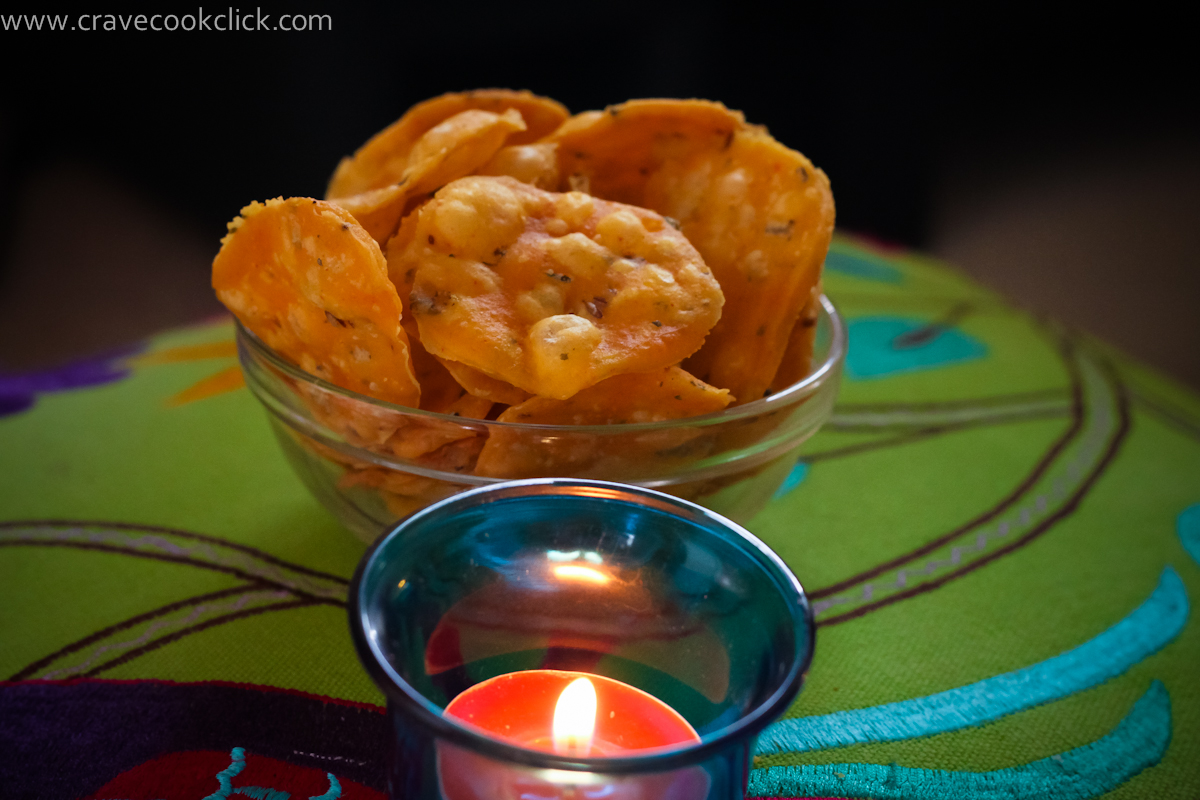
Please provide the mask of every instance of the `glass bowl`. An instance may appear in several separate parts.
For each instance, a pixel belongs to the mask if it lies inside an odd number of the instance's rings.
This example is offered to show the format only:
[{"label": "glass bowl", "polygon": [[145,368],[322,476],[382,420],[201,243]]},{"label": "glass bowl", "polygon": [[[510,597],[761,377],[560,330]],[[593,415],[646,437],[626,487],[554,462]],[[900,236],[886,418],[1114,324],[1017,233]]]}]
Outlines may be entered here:
[{"label": "glass bowl", "polygon": [[[479,488],[430,506],[397,525],[362,558],[349,592],[350,634],[365,668],[387,697],[392,729],[388,768],[389,797],[407,800],[567,800],[742,800],[758,734],[790,705],[802,684],[813,655],[815,625],[800,582],[774,553],[746,530],[697,505],[653,491],[611,483],[565,479],[532,479]],[[555,707],[520,681],[527,693],[497,695],[494,682],[520,676],[613,680],[656,699],[687,722],[698,738],[680,743],[607,747],[581,754],[537,747],[532,741],[549,730]],[[601,741],[629,743],[614,730],[632,731],[646,724],[645,704],[606,707],[602,698],[593,715]],[[466,691],[493,705],[492,721],[512,723],[484,728],[443,712]]]},{"label": "glass bowl", "polygon": [[[290,463],[311,492],[351,531],[369,544],[398,521],[428,505],[465,490],[515,479],[565,477],[612,481],[653,489],[696,502],[741,524],[751,519],[775,493],[795,464],[798,449],[830,416],[838,389],[847,340],[844,324],[830,301],[822,295],[810,368],[805,378],[765,398],[706,415],[659,422],[586,426],[537,425],[471,419],[398,406],[332,385],[287,362],[238,323],[238,355],[248,386],[267,409],[268,419]],[[508,475],[476,474],[476,462],[483,447],[519,449],[523,457],[503,459],[511,466]]]}]

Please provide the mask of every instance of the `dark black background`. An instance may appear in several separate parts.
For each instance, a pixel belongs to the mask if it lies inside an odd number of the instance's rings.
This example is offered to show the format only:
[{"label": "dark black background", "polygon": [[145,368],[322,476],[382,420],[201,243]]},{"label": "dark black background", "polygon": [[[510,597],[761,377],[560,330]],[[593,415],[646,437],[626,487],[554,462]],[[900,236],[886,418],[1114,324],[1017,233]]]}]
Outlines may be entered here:
[{"label": "dark black background", "polygon": [[[781,4],[773,3],[661,4],[626,2],[544,4],[423,2],[264,6],[265,13],[329,13],[332,32],[85,32],[4,34],[4,196],[41,163],[67,155],[100,162],[216,227],[248,201],[274,195],[319,195],[335,162],[415,102],[442,92],[489,86],[525,88],[557,98],[575,112],[645,95],[719,99],[810,156],[834,180],[840,225],[914,245],[924,244],[930,186],[947,157],[974,149],[980,158],[1017,140],[1041,137],[1121,135],[1153,128],[1194,128],[1198,103],[1187,87],[1195,49],[1185,44],[1183,19],[1131,17],[1133,8],[1068,13],[1033,4],[981,10],[878,3]],[[129,14],[148,9],[96,9]]]},{"label": "dark black background", "polygon": [[[1078,144],[1168,136],[1196,142],[1198,109],[1191,77],[1196,60],[1183,19],[1145,4],[1069,11],[1031,3],[975,8],[885,3],[660,3],[644,2],[480,3],[399,1],[392,3],[263,5],[263,13],[329,13],[332,32],[0,32],[3,99],[0,108],[0,263],[8,263],[23,187],[38,171],[63,160],[93,164],[193,222],[216,242],[226,221],[251,200],[283,195],[320,195],[335,162],[419,100],[447,91],[491,86],[525,88],[556,98],[576,112],[643,96],[706,97],[740,110],[826,170],[833,183],[840,227],[919,247],[928,245],[934,192],[947,173],[975,164],[1001,163],[1035,147],[1066,155]],[[127,5],[90,9],[123,14],[167,11]]]}]

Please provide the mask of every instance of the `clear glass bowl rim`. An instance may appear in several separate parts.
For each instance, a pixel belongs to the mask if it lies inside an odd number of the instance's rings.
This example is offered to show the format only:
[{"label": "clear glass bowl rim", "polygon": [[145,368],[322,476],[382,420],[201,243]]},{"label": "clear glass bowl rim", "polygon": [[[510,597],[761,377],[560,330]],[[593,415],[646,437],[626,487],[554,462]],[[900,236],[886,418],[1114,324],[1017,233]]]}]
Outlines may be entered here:
[{"label": "clear glass bowl rim", "polygon": [[[649,774],[700,764],[734,744],[754,736],[786,710],[800,689],[815,652],[816,625],[807,596],[793,572],[772,549],[742,526],[693,502],[642,487],[597,480],[567,478],[528,478],[476,488],[443,499],[412,514],[381,535],[360,560],[349,588],[348,616],[352,637],[361,662],[391,703],[399,703],[436,737],[500,761],[520,764],[528,767],[619,775]],[[795,659],[777,689],[766,700],[733,723],[703,737],[700,743],[646,750],[642,754],[612,758],[574,758],[512,745],[431,710],[436,707],[393,670],[367,634],[363,578],[387,540],[407,534],[406,529],[455,505],[471,504],[479,494],[493,494],[495,500],[534,494],[554,494],[556,487],[591,487],[628,495],[638,495],[651,505],[671,507],[705,527],[720,528],[732,535],[765,570],[774,571],[795,590],[798,599],[797,648],[805,644],[803,657]]]},{"label": "clear glass bowl rim", "polygon": [[847,347],[847,331],[843,320],[828,297],[823,294],[819,298],[823,314],[829,319],[832,334],[828,353],[823,361],[815,366],[805,378],[770,396],[712,413],[657,422],[571,426],[478,420],[397,405],[346,389],[314,376],[281,357],[235,319],[238,340],[273,367],[294,379],[313,385],[333,394],[389,411],[463,427],[481,426],[535,431],[560,432],[567,431],[600,435],[630,434],[688,426],[706,426],[759,415],[781,409],[813,395],[834,375],[837,365],[844,357]]}]

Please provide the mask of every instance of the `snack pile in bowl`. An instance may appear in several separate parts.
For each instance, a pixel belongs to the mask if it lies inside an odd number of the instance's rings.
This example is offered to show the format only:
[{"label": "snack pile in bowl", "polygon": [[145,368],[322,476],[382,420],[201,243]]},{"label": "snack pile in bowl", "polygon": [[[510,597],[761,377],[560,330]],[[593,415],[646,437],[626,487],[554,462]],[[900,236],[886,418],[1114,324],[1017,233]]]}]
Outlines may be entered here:
[{"label": "snack pile in bowl", "polygon": [[[310,487],[355,530],[369,531],[462,488],[502,479],[557,475],[629,481],[700,499],[787,459],[820,419],[797,441],[779,395],[796,394],[795,408],[811,400],[821,380],[805,389],[822,312],[841,336],[835,313],[820,294],[820,271],[834,227],[834,208],[828,178],[807,159],[719,103],[697,100],[638,100],[572,116],[559,103],[527,92],[486,90],[441,96],[417,105],[336,167],[325,198],[281,198],[250,204],[232,222],[213,265],[213,288],[241,324],[242,360],[250,385],[267,406],[285,449]],[[829,403],[835,390],[839,362],[826,367]],[[837,362],[839,342],[831,342],[818,360]],[[350,490],[372,492],[375,500],[347,499]]]}]

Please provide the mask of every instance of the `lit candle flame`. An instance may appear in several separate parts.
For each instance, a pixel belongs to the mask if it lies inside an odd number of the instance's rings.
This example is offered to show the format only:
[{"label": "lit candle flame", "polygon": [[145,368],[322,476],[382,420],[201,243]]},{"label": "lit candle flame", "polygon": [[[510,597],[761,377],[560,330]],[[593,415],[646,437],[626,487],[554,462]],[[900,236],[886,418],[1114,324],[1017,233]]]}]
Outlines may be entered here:
[{"label": "lit candle flame", "polygon": [[601,585],[606,584],[611,580],[609,576],[592,567],[575,564],[566,564],[553,567],[553,573],[558,579],[589,582]]},{"label": "lit candle flame", "polygon": [[588,678],[579,678],[570,683],[563,691],[556,705],[552,728],[554,749],[557,753],[566,755],[587,756],[590,752],[594,734],[597,699],[595,688]]}]

